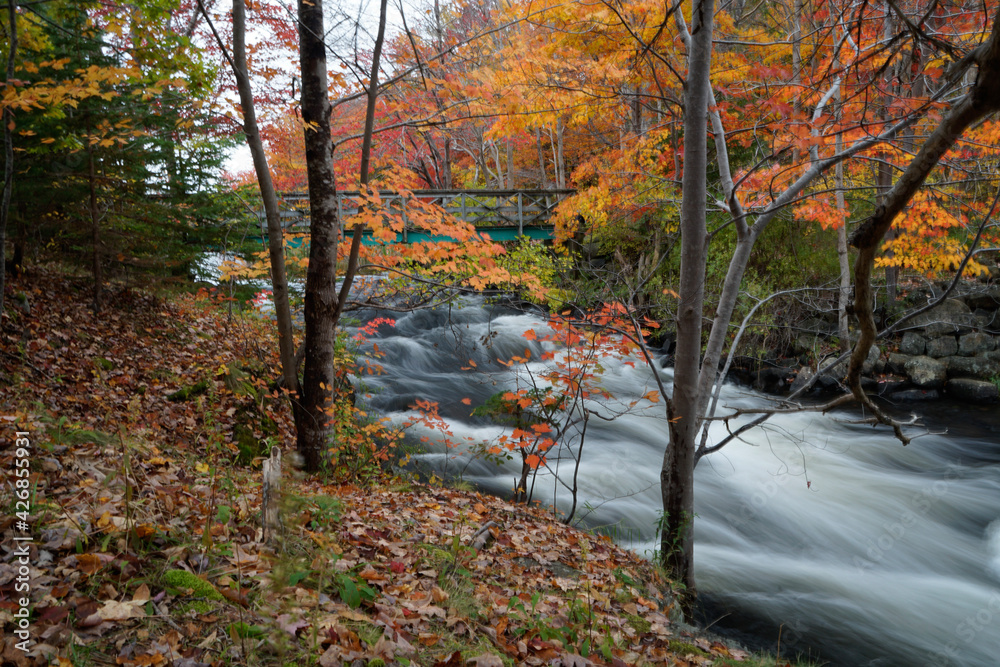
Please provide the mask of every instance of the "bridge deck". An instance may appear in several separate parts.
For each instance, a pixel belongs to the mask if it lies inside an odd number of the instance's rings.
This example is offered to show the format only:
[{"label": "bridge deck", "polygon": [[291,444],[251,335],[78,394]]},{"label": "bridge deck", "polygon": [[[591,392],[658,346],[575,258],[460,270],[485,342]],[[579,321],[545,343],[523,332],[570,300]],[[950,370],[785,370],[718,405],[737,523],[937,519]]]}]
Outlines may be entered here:
[{"label": "bridge deck", "polygon": [[[520,236],[528,227],[529,235],[540,238],[540,228],[547,227],[550,232],[543,237],[551,239],[551,226],[548,222],[559,202],[576,191],[573,190],[414,190],[408,198],[395,193],[380,193],[380,197],[390,213],[402,216],[406,225],[400,239],[404,243],[427,239],[428,235],[422,234],[407,222],[407,206],[414,200],[436,204],[459,219],[486,231],[496,240],[513,234],[514,228]],[[291,231],[299,231],[309,223],[308,193],[295,192],[281,194],[281,210],[282,226]],[[358,191],[338,191],[338,211],[342,219],[357,214],[362,201]]]}]

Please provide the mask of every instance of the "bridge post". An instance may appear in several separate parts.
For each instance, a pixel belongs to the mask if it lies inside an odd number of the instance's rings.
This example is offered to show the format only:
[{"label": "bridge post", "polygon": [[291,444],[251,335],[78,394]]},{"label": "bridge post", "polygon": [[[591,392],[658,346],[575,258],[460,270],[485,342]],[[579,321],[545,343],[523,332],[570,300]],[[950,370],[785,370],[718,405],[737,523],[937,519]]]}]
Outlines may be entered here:
[{"label": "bridge post", "polygon": [[517,194],[518,227],[518,236],[523,236],[523,221],[524,217],[523,212],[523,193],[519,191]]},{"label": "bridge post", "polygon": [[402,211],[402,217],[404,225],[403,224],[402,236],[403,244],[407,243],[407,232],[408,222],[406,210],[406,198],[401,196],[400,198]]},{"label": "bridge post", "polygon": [[342,192],[337,192],[336,200],[337,202],[337,217],[338,223],[340,227],[343,232],[341,241],[346,235],[346,228],[344,224],[343,215],[343,208],[342,204],[344,196]]}]

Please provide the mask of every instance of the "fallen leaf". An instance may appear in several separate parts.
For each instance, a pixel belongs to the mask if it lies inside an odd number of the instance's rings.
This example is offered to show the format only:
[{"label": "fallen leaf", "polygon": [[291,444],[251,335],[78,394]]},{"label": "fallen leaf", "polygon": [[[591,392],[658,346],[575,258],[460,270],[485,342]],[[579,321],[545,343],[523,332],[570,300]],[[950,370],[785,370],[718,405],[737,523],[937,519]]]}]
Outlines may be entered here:
[{"label": "fallen leaf", "polygon": [[111,621],[119,621],[146,616],[142,603],[130,602],[121,602],[109,599],[97,613],[101,619]]}]

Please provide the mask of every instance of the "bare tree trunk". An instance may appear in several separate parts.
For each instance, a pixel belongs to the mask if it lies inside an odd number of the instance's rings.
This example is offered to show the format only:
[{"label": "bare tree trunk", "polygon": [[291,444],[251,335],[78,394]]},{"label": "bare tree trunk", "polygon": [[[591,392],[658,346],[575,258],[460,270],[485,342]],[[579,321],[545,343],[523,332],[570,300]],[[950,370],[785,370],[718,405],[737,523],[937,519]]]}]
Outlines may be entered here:
[{"label": "bare tree trunk", "polygon": [[[847,238],[847,221],[846,216],[837,230],[837,250],[839,266],[840,284],[838,294],[838,329],[840,341],[840,349],[844,352],[850,349],[850,340],[848,307],[851,283],[849,259],[849,250]],[[844,189],[843,164],[839,161],[835,168],[835,198],[836,206],[839,211],[845,212],[846,208]],[[838,154],[843,150],[843,134],[838,132],[835,139],[835,149]],[[838,103],[837,114],[840,118],[842,110],[840,106],[841,94],[839,87],[836,97]]]},{"label": "bare tree trunk", "polygon": [[909,441],[903,434],[899,425],[881,411],[867,396],[861,386],[862,367],[877,334],[872,308],[873,300],[871,281],[874,261],[878,248],[896,217],[910,201],[946,152],[950,149],[968,127],[990,114],[1000,111],[1000,86],[995,85],[1000,78],[1000,8],[994,16],[990,37],[971,54],[979,66],[978,75],[970,91],[950,108],[949,112],[927,139],[871,217],[864,221],[852,235],[849,242],[860,251],[854,267],[854,308],[858,321],[860,335],[849,361],[847,383],[855,397],[861,402],[883,423],[892,425],[898,438],[905,443]]},{"label": "bare tree trunk", "polygon": [[453,187],[452,160],[452,140],[450,136],[446,136],[444,140],[443,163],[440,175],[441,187],[444,189],[449,189]]},{"label": "bare tree trunk", "polygon": [[671,576],[686,588],[686,603],[688,609],[696,594],[693,572],[693,487],[696,437],[700,423],[699,398],[699,362],[701,355],[706,250],[707,144],[706,124],[711,88],[710,74],[713,31],[714,0],[697,0],[693,8],[691,38],[688,50],[688,77],[685,83],[684,112],[685,118],[684,171],[682,179],[680,297],[676,322],[677,332],[673,394],[668,406],[669,438],[660,474],[663,511],[661,530],[661,562]]},{"label": "bare tree trunk", "polygon": [[[4,311],[5,302],[4,298],[6,279],[6,236],[13,181],[13,137],[12,133],[13,115],[9,107],[5,107],[2,115],[5,164],[2,197],[0,201],[0,317]],[[18,46],[17,31],[17,5],[16,0],[7,0],[8,14],[9,43],[4,82],[8,82],[13,78],[16,55]]]},{"label": "bare tree trunk", "polygon": [[[283,386],[295,396],[300,390],[297,368],[295,362],[295,348],[283,243],[283,232],[277,195],[271,177],[256,118],[255,105],[248,75],[245,44],[245,11],[244,0],[233,0],[233,68],[241,103],[244,131],[251,153],[266,216],[272,291],[277,327]],[[293,412],[298,430],[300,426],[298,409],[293,398]]]},{"label": "bare tree trunk", "polygon": [[[837,248],[840,277],[840,287],[838,293],[838,327],[841,351],[846,351],[850,349],[848,306],[851,286],[848,243],[847,238],[847,223],[846,218],[837,230]],[[836,205],[839,211],[844,211],[846,207],[844,192],[844,184],[842,163],[838,163],[835,168]],[[838,133],[836,139],[836,150],[838,154],[842,149],[842,134]]]},{"label": "bare tree trunk", "polygon": [[[794,0],[794,5],[792,21],[792,31],[790,36],[792,43],[792,79],[791,84],[794,90],[793,109],[796,116],[801,112],[802,105],[801,96],[801,85],[802,63],[801,52],[802,30],[802,16],[803,4],[802,0]],[[799,149],[796,145],[792,151],[792,165],[798,165],[799,159]]]},{"label": "bare tree trunk", "polygon": [[560,118],[557,118],[555,134],[556,146],[557,185],[560,190],[566,188],[566,179],[563,142],[564,132],[564,127]]},{"label": "bare tree trunk", "polygon": [[540,189],[548,189],[548,183],[544,157],[544,152],[542,146],[540,128],[536,127],[535,132],[537,154],[540,173]]},{"label": "bare tree trunk", "polygon": [[511,139],[507,138],[505,142],[506,146],[507,179],[507,188],[513,190],[514,188],[514,157],[513,144]]},{"label": "bare tree trunk", "polygon": [[[374,118],[377,99],[379,75],[378,69],[380,61],[385,29],[387,0],[380,0],[380,21],[373,53],[373,69],[370,75],[368,84],[366,114],[359,171],[362,190],[370,183],[370,158],[374,127]],[[351,246],[348,255],[348,264],[345,272],[342,289],[338,296],[335,317],[335,324],[338,322],[357,271],[364,226],[354,227]],[[446,142],[446,153],[449,146]]]},{"label": "bare tree trunk", "polygon": [[496,166],[496,171],[497,185],[500,190],[506,188],[506,174],[500,152],[499,147],[499,143],[495,142],[493,144],[494,159]]},{"label": "bare tree trunk", "polygon": [[[879,163],[876,182],[879,204],[882,204],[892,184],[893,166],[889,161],[888,153]],[[887,304],[895,303],[897,296],[897,287],[899,271],[898,267],[887,265],[884,270],[886,286],[886,294]],[[884,86],[887,93],[899,89],[891,68],[886,70]],[[894,16],[887,6],[885,10],[887,13],[885,27],[885,38],[890,39],[894,32]],[[893,240],[899,235],[898,230],[890,227],[884,240]],[[889,114],[889,108],[883,108],[883,115],[887,121]],[[887,257],[892,257],[894,253],[891,249],[887,249],[885,253]]]},{"label": "bare tree trunk", "polygon": [[630,101],[631,120],[633,132],[635,136],[641,136],[643,130],[642,125],[643,120],[642,109],[641,89],[637,84],[633,89]]},{"label": "bare tree trunk", "polygon": [[[244,0],[233,0],[233,56],[229,63],[235,77],[243,116],[243,126],[247,144],[250,150],[266,217],[272,291],[278,334],[279,354],[281,365],[283,386],[295,396],[299,393],[298,371],[295,362],[295,349],[283,244],[283,237],[278,200],[271,177],[256,118],[255,105],[248,74],[245,44],[245,32],[246,14]],[[225,46],[215,29],[202,0],[198,0],[199,7],[224,54]],[[300,421],[297,403],[293,397],[293,413],[298,430]]]},{"label": "bare tree trunk", "polygon": [[[325,409],[332,404],[336,376],[334,362],[336,328],[357,269],[363,228],[355,228],[344,278],[339,294],[336,290],[337,253],[343,230],[337,212],[336,184],[332,160],[333,146],[330,127],[331,106],[328,95],[325,35],[322,0],[299,0],[298,7],[300,54],[302,81],[301,102],[302,118],[307,127],[305,138],[310,206],[310,260],[307,273],[305,303],[305,362],[301,400],[303,416],[298,431],[298,448],[308,471],[318,471],[330,442],[331,428]],[[367,184],[380,60],[386,20],[386,0],[382,0],[367,94],[368,100],[360,168],[362,184]]]},{"label": "bare tree trunk", "polygon": [[336,286],[337,251],[342,235],[342,224],[338,217],[336,183],[332,160],[332,144],[330,122],[331,106],[328,95],[326,49],[322,38],[325,34],[322,0],[298,0],[298,28],[301,74],[301,110],[305,131],[305,151],[310,209],[310,251],[305,290],[305,356],[301,400],[302,420],[298,425],[297,444],[307,470],[314,471],[320,469],[330,436],[330,422],[325,410],[331,406],[335,386],[334,347],[338,308]]},{"label": "bare tree trunk", "polygon": [[[892,168],[887,157],[879,163],[877,172],[876,187],[879,194],[878,199],[879,205],[883,204],[892,183]],[[898,278],[898,267],[887,265],[884,270],[885,278],[887,303],[891,304],[895,302],[896,298]],[[898,235],[898,230],[890,228],[886,234],[885,241],[894,240]],[[891,249],[887,249],[885,253],[887,257],[892,257],[894,253]]]},{"label": "bare tree trunk", "polygon": [[100,313],[103,305],[102,282],[103,282],[100,231],[100,217],[97,206],[96,183],[96,172],[93,149],[88,131],[87,141],[89,202],[89,213],[91,221],[92,243],[92,271],[94,283],[93,306],[94,313]]}]

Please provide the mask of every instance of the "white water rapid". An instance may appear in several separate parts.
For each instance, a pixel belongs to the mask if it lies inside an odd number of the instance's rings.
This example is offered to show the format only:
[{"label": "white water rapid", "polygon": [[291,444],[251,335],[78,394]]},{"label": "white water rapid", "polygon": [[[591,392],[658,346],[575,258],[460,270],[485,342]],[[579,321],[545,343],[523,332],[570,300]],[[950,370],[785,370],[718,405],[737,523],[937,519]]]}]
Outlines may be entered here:
[{"label": "white water rapid", "polygon": [[[717,626],[775,648],[780,630],[782,655],[801,652],[839,666],[1000,666],[1000,420],[998,407],[947,406],[925,417],[928,433],[903,448],[886,429],[847,423],[856,413],[783,415],[701,461],[696,471],[696,578],[712,619],[725,616]],[[466,301],[462,307],[399,315],[367,313],[360,317],[396,316],[396,327],[381,326],[374,340],[383,354],[384,375],[361,377],[373,408],[401,420],[413,414],[410,406],[419,398],[438,402],[457,439],[490,440],[501,429],[469,413],[495,392],[515,386],[513,372],[495,363],[531,348],[535,360],[542,347],[520,336],[527,329],[540,327],[539,318]],[[661,405],[605,423],[590,419],[579,473],[581,514],[587,526],[613,526],[613,535],[626,546],[648,556],[655,545],[655,528],[660,503],[658,477],[667,435]],[[420,459],[440,473],[457,475],[497,494],[510,492],[520,462],[500,468],[456,451],[434,447]],[[654,388],[648,367],[607,361],[602,384],[624,405]],[[762,406],[766,397],[736,386],[724,387],[722,405]],[[552,503],[552,477],[539,477],[535,499]],[[569,494],[560,487],[555,502],[564,511],[569,505]],[[479,371],[462,371],[471,358]],[[712,435],[726,433],[721,422]]]}]

